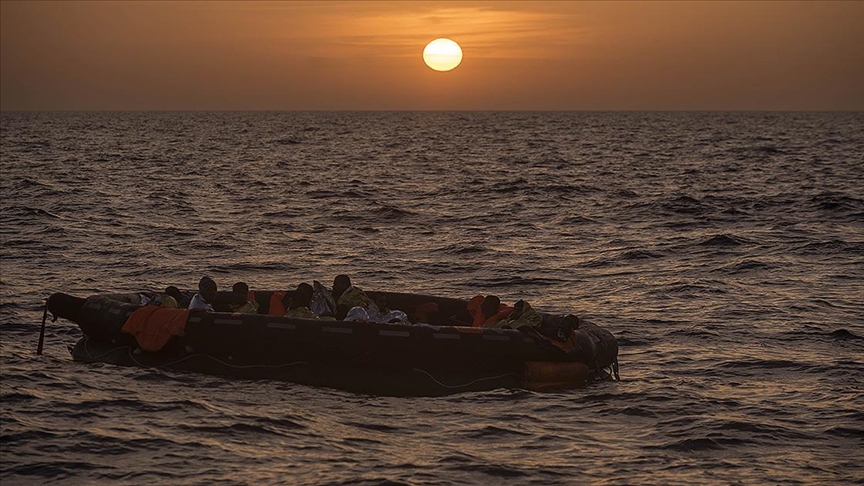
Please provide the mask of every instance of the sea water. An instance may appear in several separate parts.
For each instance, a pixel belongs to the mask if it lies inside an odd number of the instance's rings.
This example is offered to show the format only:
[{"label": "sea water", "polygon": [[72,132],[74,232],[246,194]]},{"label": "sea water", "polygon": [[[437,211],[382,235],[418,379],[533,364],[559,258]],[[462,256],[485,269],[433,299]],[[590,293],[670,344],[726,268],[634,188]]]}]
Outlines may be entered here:
[{"label": "sea water", "polygon": [[[694,484],[862,483],[864,473],[864,113],[200,112],[4,113],[2,119],[0,170],[0,376],[0,479],[5,483],[324,484]],[[44,356],[35,355],[44,301],[53,291],[78,295],[195,286],[200,276],[211,275],[224,290],[241,279],[253,289],[289,289],[315,279],[329,284],[341,272],[363,289],[414,292],[462,298],[493,292],[509,303],[522,298],[542,311],[575,313],[608,329],[619,339],[621,380],[551,394],[509,389],[432,398],[377,397],[271,381],[247,381],[159,370],[73,362],[67,350],[82,334],[75,324],[49,321]]]}]

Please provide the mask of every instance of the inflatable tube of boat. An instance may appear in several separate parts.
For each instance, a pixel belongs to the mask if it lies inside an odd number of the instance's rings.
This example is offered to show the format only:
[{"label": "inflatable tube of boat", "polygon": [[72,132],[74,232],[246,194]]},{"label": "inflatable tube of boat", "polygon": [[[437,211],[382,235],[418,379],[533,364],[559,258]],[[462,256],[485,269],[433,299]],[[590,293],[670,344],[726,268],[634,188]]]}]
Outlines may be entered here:
[{"label": "inflatable tube of boat", "polygon": [[[48,298],[47,308],[55,315],[77,323],[86,336],[74,358],[84,361],[93,361],[102,356],[131,364],[162,367],[217,374],[241,372],[252,377],[285,377],[302,381],[297,365],[367,369],[377,373],[410,375],[418,370],[445,383],[491,382],[491,377],[512,377],[507,379],[525,383],[528,389],[565,388],[582,385],[590,375],[617,362],[618,345],[611,333],[592,323],[571,319],[572,325],[564,328],[570,337],[566,346],[560,346],[549,337],[528,329],[473,328],[467,322],[466,300],[410,294],[378,292],[372,294],[399,309],[411,310],[434,302],[436,310],[421,324],[383,323],[322,320],[267,315],[260,307],[257,314],[221,312],[195,312],[186,317],[184,332],[171,337],[166,349],[150,352],[140,351],[134,336],[122,331],[130,316],[141,308],[141,293],[96,295],[83,299],[59,293]],[[268,300],[272,292],[256,291],[256,298]]]},{"label": "inflatable tube of boat", "polygon": [[580,362],[526,362],[525,365],[526,370],[525,375],[525,388],[537,391],[553,388],[568,388],[577,387],[585,383],[590,373],[589,367],[585,364]]},{"label": "inflatable tube of boat", "polygon": [[594,367],[596,369],[601,369],[609,367],[617,361],[618,349],[617,341],[613,335],[607,330],[587,321],[580,320],[578,328],[575,331],[577,335],[577,355],[581,358],[580,360]]}]

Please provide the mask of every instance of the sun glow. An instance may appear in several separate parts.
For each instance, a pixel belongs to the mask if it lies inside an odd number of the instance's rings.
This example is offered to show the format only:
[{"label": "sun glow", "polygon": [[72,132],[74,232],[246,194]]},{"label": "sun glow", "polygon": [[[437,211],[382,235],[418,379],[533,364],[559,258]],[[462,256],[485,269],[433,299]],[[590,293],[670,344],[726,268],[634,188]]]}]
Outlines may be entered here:
[{"label": "sun glow", "polygon": [[449,39],[443,38],[438,38],[428,43],[424,49],[423,54],[424,62],[432,69],[438,71],[449,71],[455,68],[461,63],[463,56],[461,48],[457,43]]}]

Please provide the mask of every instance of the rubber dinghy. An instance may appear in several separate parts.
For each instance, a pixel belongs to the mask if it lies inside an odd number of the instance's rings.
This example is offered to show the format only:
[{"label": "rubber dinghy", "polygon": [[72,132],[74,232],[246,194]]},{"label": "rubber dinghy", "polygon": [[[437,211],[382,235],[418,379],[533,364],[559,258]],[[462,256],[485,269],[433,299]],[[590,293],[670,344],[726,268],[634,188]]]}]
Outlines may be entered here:
[{"label": "rubber dinghy", "polygon": [[[503,388],[552,389],[578,387],[589,381],[618,378],[617,341],[610,332],[575,316],[558,316],[542,313],[543,325],[506,329],[471,327],[465,300],[404,293],[366,291],[370,297],[395,309],[414,309],[435,302],[437,311],[426,316],[427,323],[417,324],[360,322],[296,318],[266,315],[266,308],[259,309],[260,314],[190,311],[141,304],[143,298],[154,293],[93,295],[85,299],[55,292],[46,302],[46,313],[75,322],[85,334],[71,350],[74,361],[148,367],[256,379],[273,379],[379,395],[406,396],[428,396]],[[257,300],[266,304],[272,292],[256,291]],[[217,300],[229,298],[230,292],[218,292]]]}]

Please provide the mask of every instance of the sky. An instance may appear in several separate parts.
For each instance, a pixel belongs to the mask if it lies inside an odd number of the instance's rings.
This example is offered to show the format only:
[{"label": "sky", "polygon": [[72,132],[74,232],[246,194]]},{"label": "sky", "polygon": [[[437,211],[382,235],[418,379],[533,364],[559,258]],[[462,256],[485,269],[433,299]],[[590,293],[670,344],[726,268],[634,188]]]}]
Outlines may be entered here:
[{"label": "sky", "polygon": [[[218,1],[0,1],[0,110],[856,110],[864,110],[864,2],[709,1],[507,2]],[[443,36],[462,45],[463,62],[453,71],[435,72],[424,64],[421,54],[426,43]]]}]

